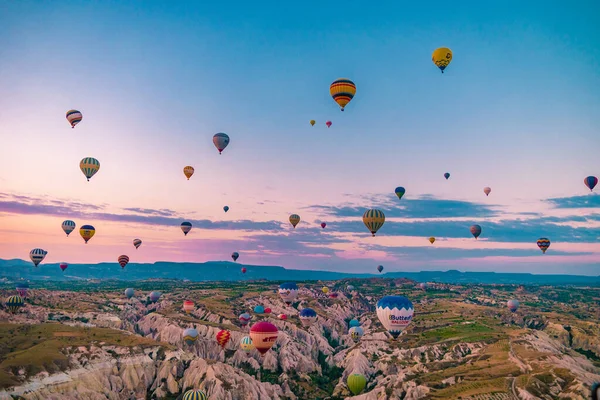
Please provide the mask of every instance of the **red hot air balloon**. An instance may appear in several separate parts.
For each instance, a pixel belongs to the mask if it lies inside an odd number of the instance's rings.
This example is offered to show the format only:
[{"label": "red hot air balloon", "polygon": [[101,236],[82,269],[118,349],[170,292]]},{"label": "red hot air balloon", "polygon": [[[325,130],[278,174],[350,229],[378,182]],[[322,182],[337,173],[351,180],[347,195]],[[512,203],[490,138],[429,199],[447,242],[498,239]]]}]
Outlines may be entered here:
[{"label": "red hot air balloon", "polygon": [[270,314],[272,310],[271,309],[267,307],[267,308],[264,309],[264,313],[266,314]]},{"label": "red hot air balloon", "polygon": [[67,263],[60,263],[59,265],[60,269],[64,272],[67,269],[68,265]]},{"label": "red hot air balloon", "polygon": [[188,314],[192,312],[195,308],[194,302],[189,300],[185,300],[183,303],[183,310]]},{"label": "red hot air balloon", "polygon": [[287,315],[285,314],[279,314],[278,317],[280,320],[285,320],[287,319]]},{"label": "red hot air balloon", "polygon": [[122,255],[118,257],[118,262],[122,268],[125,268],[129,261],[129,257],[126,255]]},{"label": "red hot air balloon", "polygon": [[333,292],[329,294],[329,297],[334,299],[338,297],[338,293]]},{"label": "red hot air balloon", "polygon": [[324,229],[325,228],[327,224],[324,222],[322,224],[321,222],[321,227]]},{"label": "red hot air balloon", "polygon": [[241,271],[244,275],[247,271],[247,270],[244,266],[242,269],[241,267]]},{"label": "red hot air balloon", "polygon": [[332,125],[332,122],[331,121],[327,121],[326,124],[328,128]]},{"label": "red hot air balloon", "polygon": [[261,321],[253,325],[250,330],[250,336],[255,347],[260,353],[264,357],[266,353],[270,350],[276,341],[278,336],[278,330],[276,326],[269,322],[265,321]]},{"label": "red hot air balloon", "polygon": [[230,338],[231,334],[228,330],[222,330],[217,333],[216,337],[217,341],[222,348],[224,349]]}]

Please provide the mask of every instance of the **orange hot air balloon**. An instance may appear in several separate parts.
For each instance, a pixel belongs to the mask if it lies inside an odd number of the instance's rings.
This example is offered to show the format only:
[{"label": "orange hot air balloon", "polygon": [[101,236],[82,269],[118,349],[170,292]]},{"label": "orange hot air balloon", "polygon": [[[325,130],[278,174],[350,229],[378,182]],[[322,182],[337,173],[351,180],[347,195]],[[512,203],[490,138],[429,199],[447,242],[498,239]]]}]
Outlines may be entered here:
[{"label": "orange hot air balloon", "polygon": [[195,308],[194,302],[193,302],[189,300],[185,300],[183,303],[183,310],[188,314],[192,312]]},{"label": "orange hot air balloon", "polygon": [[216,337],[217,341],[222,348],[224,349],[230,338],[231,334],[228,330],[222,330],[217,333]]},{"label": "orange hot air balloon", "polygon": [[184,174],[187,177],[188,181],[192,175],[193,175],[195,170],[194,169],[192,166],[185,166],[183,170]]},{"label": "orange hot air balloon", "polygon": [[270,350],[276,341],[278,336],[278,330],[276,326],[269,322],[265,321],[261,321],[253,325],[250,330],[250,336],[255,347],[260,353],[264,357],[266,353]]}]

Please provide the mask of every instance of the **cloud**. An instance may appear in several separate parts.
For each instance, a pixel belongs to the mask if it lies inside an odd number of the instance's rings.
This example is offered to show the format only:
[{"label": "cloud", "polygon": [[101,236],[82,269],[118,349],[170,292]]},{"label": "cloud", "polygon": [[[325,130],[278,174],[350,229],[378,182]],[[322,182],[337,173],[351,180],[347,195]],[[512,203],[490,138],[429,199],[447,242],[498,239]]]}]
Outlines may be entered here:
[{"label": "cloud", "polygon": [[575,208],[600,208],[600,195],[596,194],[588,194],[590,195],[568,197],[558,198],[554,198],[546,200],[549,203],[556,208],[564,209]]},{"label": "cloud", "polygon": [[172,210],[166,209],[162,209],[158,210],[154,209],[138,208],[123,208],[124,211],[135,212],[135,213],[152,215],[165,216],[167,217],[176,215],[176,212]]}]

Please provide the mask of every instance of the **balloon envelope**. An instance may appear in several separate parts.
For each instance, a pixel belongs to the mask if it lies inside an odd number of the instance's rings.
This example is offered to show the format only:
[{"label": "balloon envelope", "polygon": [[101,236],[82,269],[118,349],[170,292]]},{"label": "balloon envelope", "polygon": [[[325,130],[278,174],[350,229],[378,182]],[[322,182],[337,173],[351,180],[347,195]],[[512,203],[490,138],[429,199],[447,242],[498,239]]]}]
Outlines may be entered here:
[{"label": "balloon envelope", "polygon": [[192,312],[195,308],[194,302],[189,300],[185,300],[183,303],[183,310],[188,314]]},{"label": "balloon envelope", "polygon": [[233,252],[231,255],[231,256],[234,261],[235,263],[239,257],[239,253],[237,252]]},{"label": "balloon envelope", "polygon": [[278,330],[276,326],[266,321],[262,321],[253,325],[250,330],[250,336],[255,347],[264,357],[266,353],[273,345],[276,341],[278,336]]},{"label": "balloon envelope", "polygon": [[384,267],[381,265],[380,264],[377,268],[377,270],[381,273],[383,271]]},{"label": "balloon envelope", "polygon": [[254,313],[259,314],[264,314],[265,312],[265,310],[263,306],[262,305],[258,305],[254,307]]},{"label": "balloon envelope", "polygon": [[332,122],[331,121],[327,121],[326,124],[328,128],[332,125]]},{"label": "balloon envelope", "polygon": [[545,238],[540,238],[539,240],[538,238],[537,244],[538,246],[545,255],[546,250],[549,248],[551,243],[549,239]]},{"label": "balloon envelope", "polygon": [[74,221],[70,220],[65,220],[64,222],[63,220],[62,227],[63,231],[65,232],[67,236],[75,229],[76,225]]},{"label": "balloon envelope", "polygon": [[89,181],[91,177],[92,177],[99,171],[100,165],[99,161],[97,159],[90,157],[85,157],[87,158],[83,158],[80,162],[80,168],[83,173],[87,179]]},{"label": "balloon envelope", "polygon": [[201,390],[189,390],[183,395],[182,400],[207,400],[208,398],[205,392]]},{"label": "balloon envelope", "polygon": [[450,173],[447,173],[447,171],[444,175],[445,179],[448,180],[450,176]]},{"label": "balloon envelope", "polygon": [[292,225],[295,228],[300,221],[300,216],[296,214],[293,214],[289,216],[289,221]]},{"label": "balloon envelope", "polygon": [[191,345],[198,339],[199,334],[197,330],[193,328],[188,328],[183,331],[183,340],[184,340],[186,344]]},{"label": "balloon envelope", "polygon": [[82,225],[80,229],[80,234],[86,244],[87,244],[90,239],[95,235],[95,229],[93,226],[89,225]]},{"label": "balloon envelope", "polygon": [[161,296],[161,293],[157,291],[154,291],[150,293],[149,297],[151,301],[151,302],[156,303],[154,302],[158,301]]},{"label": "balloon envelope", "polygon": [[182,222],[181,227],[182,232],[183,230],[184,235],[188,235],[186,234],[192,229],[192,225],[191,223],[186,221],[187,222]]},{"label": "balloon envelope", "polygon": [[484,189],[484,193],[486,194],[487,197],[491,192],[491,188],[489,187],[485,187]]},{"label": "balloon envelope", "polygon": [[342,111],[344,111],[345,106],[351,101],[356,93],[356,85],[349,79],[345,78],[341,78],[334,81],[330,86],[330,94],[335,102],[339,105]]},{"label": "balloon envelope", "polygon": [[355,395],[357,395],[363,391],[366,386],[367,381],[364,375],[356,373],[348,376],[347,381],[347,385],[350,391]]},{"label": "balloon envelope", "polygon": [[298,295],[298,288],[295,282],[288,282],[280,284],[278,292],[282,300],[287,304],[291,304],[295,300]]},{"label": "balloon envelope", "polygon": [[400,335],[400,334],[411,323],[414,313],[414,308],[412,302],[404,296],[384,296],[377,304],[377,315],[381,323],[395,339]]},{"label": "balloon envelope", "polygon": [[23,298],[19,295],[12,295],[6,300],[5,304],[9,312],[13,313],[13,314],[18,312],[20,308],[24,306],[24,302]]},{"label": "balloon envelope", "polygon": [[125,268],[129,261],[129,257],[126,255],[122,255],[118,257],[118,262],[122,268]]},{"label": "balloon envelope", "polygon": [[66,112],[66,118],[70,124],[73,129],[82,119],[82,114],[79,110],[75,110],[73,109]]},{"label": "balloon envelope", "polygon": [[228,212],[230,208],[228,207],[230,206],[224,206],[223,208],[224,212]]},{"label": "balloon envelope", "polygon": [[598,182],[598,178],[594,176],[589,176],[584,179],[584,184],[591,190],[589,191],[593,191],[594,187],[596,186]]},{"label": "balloon envelope", "polygon": [[349,323],[349,327],[355,327],[360,326],[360,322],[356,319],[351,319]]},{"label": "balloon envelope", "polygon": [[132,298],[134,295],[134,289],[132,288],[127,288],[124,292],[125,296],[128,298]]},{"label": "balloon envelope", "polygon": [[308,327],[310,326],[316,321],[317,317],[317,313],[311,308],[305,308],[301,310],[299,314],[299,318],[303,326]]},{"label": "balloon envelope", "polygon": [[189,180],[192,175],[194,174],[195,170],[192,166],[185,166],[183,170],[184,174],[188,180]]},{"label": "balloon envelope", "polygon": [[230,141],[230,139],[228,135],[224,133],[218,133],[213,136],[213,143],[219,152],[219,154],[221,154],[223,150],[227,147]]},{"label": "balloon envelope", "polygon": [[327,224],[324,222],[322,224],[321,222],[321,227],[324,229],[325,228]]},{"label": "balloon envelope", "polygon": [[470,227],[470,231],[473,236],[477,239],[480,235],[482,231],[482,228],[478,225],[473,225]]},{"label": "balloon envelope", "polygon": [[316,122],[315,120],[310,120],[311,127],[312,126],[314,126]]},{"label": "balloon envelope", "polygon": [[255,347],[253,343],[252,342],[252,338],[251,340],[250,336],[246,336],[242,338],[240,342],[240,348],[247,353],[250,353]]},{"label": "balloon envelope", "polygon": [[507,300],[507,305],[508,309],[512,312],[516,312],[519,307],[520,304],[519,301],[515,300],[516,299],[512,299],[508,301]]},{"label": "balloon envelope", "polygon": [[30,251],[30,258],[36,268],[42,261],[43,261],[47,254],[47,251],[44,250],[39,248],[36,248]]},{"label": "balloon envelope", "polygon": [[375,236],[376,232],[382,227],[385,221],[385,217],[384,213],[380,210],[376,209],[368,209],[363,215],[363,223],[372,234],[372,236]]},{"label": "balloon envelope", "polygon": [[398,187],[395,189],[395,193],[399,199],[401,199],[405,193],[406,191],[404,187]]},{"label": "balloon envelope", "polygon": [[242,326],[244,326],[248,325],[252,318],[252,316],[248,313],[246,312],[239,315],[239,321]]},{"label": "balloon envelope", "polygon": [[364,332],[361,326],[356,326],[349,329],[349,333],[352,339],[355,341],[359,340],[359,339],[363,336]]},{"label": "balloon envelope", "polygon": [[443,73],[452,60],[453,55],[451,50],[445,47],[441,47],[434,50],[432,54],[432,61]]},{"label": "balloon envelope", "polygon": [[141,240],[136,238],[136,239],[133,240],[133,244],[137,250],[140,246],[141,246],[142,242]]},{"label": "balloon envelope", "polygon": [[436,240],[435,237],[430,237],[429,240],[432,245],[435,241]]},{"label": "balloon envelope", "polygon": [[59,267],[63,272],[68,268],[68,264],[66,263],[61,263],[60,262]]},{"label": "balloon envelope", "polygon": [[216,337],[217,341],[222,348],[224,349],[226,345],[229,341],[231,336],[231,333],[227,330],[222,330],[217,333]]}]

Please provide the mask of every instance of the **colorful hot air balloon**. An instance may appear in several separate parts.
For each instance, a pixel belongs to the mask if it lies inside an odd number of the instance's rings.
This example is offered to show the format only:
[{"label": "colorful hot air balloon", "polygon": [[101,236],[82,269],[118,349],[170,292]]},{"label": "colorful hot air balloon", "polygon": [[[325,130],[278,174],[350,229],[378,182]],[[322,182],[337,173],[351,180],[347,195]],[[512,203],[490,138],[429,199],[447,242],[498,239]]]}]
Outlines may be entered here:
[{"label": "colorful hot air balloon", "polygon": [[183,331],[183,339],[186,344],[191,345],[192,345],[197,341],[199,334],[197,330],[193,328],[188,328]]},{"label": "colorful hot air balloon", "polygon": [[287,282],[281,284],[279,288],[278,292],[283,301],[288,305],[292,304],[298,295],[298,288],[295,282]]},{"label": "colorful hot air balloon", "polygon": [[183,395],[182,400],[207,400],[208,398],[205,392],[201,390],[189,390]]},{"label": "colorful hot air balloon", "polygon": [[35,268],[36,267],[43,261],[46,256],[48,252],[44,250],[39,248],[34,248],[36,249],[31,250],[29,256],[30,254],[30,258],[34,264]]},{"label": "colorful hot air balloon", "polygon": [[395,189],[395,193],[399,199],[401,199],[405,193],[406,191],[404,187],[398,187]]},{"label": "colorful hot air balloon", "polygon": [[184,235],[187,235],[190,231],[192,229],[192,225],[191,223],[186,221],[181,223],[181,230],[183,231]]},{"label": "colorful hot air balloon", "polygon": [[519,307],[520,304],[519,301],[515,300],[516,299],[512,299],[508,301],[507,302],[507,306],[510,311],[514,313],[515,312],[516,312]]},{"label": "colorful hot air balloon", "polygon": [[126,255],[122,255],[118,257],[118,262],[121,267],[121,268],[125,268],[129,261],[129,257]]},{"label": "colorful hot air balloon", "polygon": [[436,240],[435,237],[430,237],[429,240],[432,245],[435,241]]},{"label": "colorful hot air balloon", "polygon": [[217,333],[216,338],[216,339],[220,346],[224,349],[226,345],[229,341],[231,336],[231,333],[227,330],[222,330]]},{"label": "colorful hot air balloon", "polygon": [[239,257],[239,253],[238,252],[234,252],[231,254],[231,258],[232,258],[235,263]]},{"label": "colorful hot air balloon", "polygon": [[19,295],[15,295],[8,297],[5,304],[9,312],[13,313],[13,314],[18,312],[20,308],[24,306],[24,302],[23,298]]},{"label": "colorful hot air balloon", "polygon": [[382,273],[381,272],[383,271],[384,267],[381,265],[380,264],[377,268],[378,272]]},{"label": "colorful hot air balloon", "polygon": [[59,267],[63,272],[68,268],[68,264],[63,262],[64,263],[60,263],[59,266]]},{"label": "colorful hot air balloon", "polygon": [[287,315],[285,314],[279,314],[278,317],[278,319],[283,320],[287,320]]},{"label": "colorful hot air balloon", "polygon": [[264,313],[266,314],[270,314],[272,310],[268,307],[264,309]]},{"label": "colorful hot air balloon", "polygon": [[442,74],[452,60],[452,51],[448,48],[442,47],[434,50],[432,54],[432,62],[441,70]]},{"label": "colorful hot air balloon", "polygon": [[296,214],[293,214],[289,216],[289,221],[292,225],[295,228],[300,221],[300,216]]},{"label": "colorful hot air balloon", "polygon": [[87,179],[87,181],[97,173],[100,168],[100,164],[98,160],[94,158],[90,157],[85,157],[87,158],[83,158],[80,162],[80,168],[83,173]]},{"label": "colorful hot air balloon", "polygon": [[132,288],[127,288],[124,292],[125,296],[129,299],[133,297],[134,295],[134,289]]},{"label": "colorful hot air balloon", "polygon": [[227,147],[230,141],[230,139],[228,135],[224,133],[218,133],[213,136],[213,143],[218,150],[220,155],[221,154],[223,150]]},{"label": "colorful hot air balloon", "polygon": [[133,240],[133,244],[137,250],[141,245],[142,243],[142,240],[136,238],[136,239]]},{"label": "colorful hot air balloon", "polygon": [[261,305],[256,305],[254,309],[254,313],[259,314],[264,314],[265,312],[265,310],[263,306]]},{"label": "colorful hot air balloon", "polygon": [[254,344],[252,343],[252,339],[248,336],[246,336],[242,338],[240,342],[240,348],[248,354],[255,348]]},{"label": "colorful hot air balloon", "polygon": [[248,270],[244,267],[243,268],[242,266],[241,271],[244,275],[247,271]]},{"label": "colorful hot air balloon", "polygon": [[347,381],[347,385],[350,391],[355,395],[357,395],[363,391],[366,386],[367,381],[364,375],[356,373],[348,376]]},{"label": "colorful hot air balloon", "polygon": [[188,181],[193,174],[194,174],[195,170],[192,166],[185,166],[183,170],[184,175],[185,175],[187,179]]},{"label": "colorful hot air balloon", "polygon": [[312,126],[314,126],[316,122],[315,120],[310,120],[311,127]]},{"label": "colorful hot air balloon", "polygon": [[338,293],[334,292],[333,292],[329,294],[329,297],[333,299],[337,298],[338,297]]},{"label": "colorful hot air balloon", "polygon": [[589,191],[593,191],[594,187],[596,186],[598,182],[598,178],[594,176],[589,176],[584,179],[584,184],[591,190]]},{"label": "colorful hot air balloon", "polygon": [[419,284],[419,287],[423,290],[427,290],[428,286],[428,284],[424,282],[423,282]]},{"label": "colorful hot air balloon", "polygon": [[358,341],[362,337],[364,333],[363,329],[359,326],[355,327],[353,327],[349,329],[349,333],[351,337],[354,341]]},{"label": "colorful hot air balloon", "polygon": [[332,122],[331,121],[327,121],[326,124],[328,128],[332,125]]},{"label": "colorful hot air balloon", "polygon": [[229,210],[230,209],[229,206],[228,207],[227,205],[223,207],[224,212],[227,213]]},{"label": "colorful hot air balloon", "polygon": [[15,287],[17,292],[21,297],[26,298],[27,298],[28,294],[29,284],[25,282],[21,283],[17,283]]},{"label": "colorful hot air balloon", "polygon": [[195,308],[194,302],[190,300],[185,300],[183,303],[183,309],[185,313],[190,314]]},{"label": "colorful hot air balloon", "polygon": [[62,227],[63,231],[66,233],[67,237],[68,237],[71,232],[75,229],[76,225],[74,221],[70,220],[65,220],[64,222],[63,220]]},{"label": "colorful hot air balloon", "polygon": [[80,229],[80,234],[83,239],[84,239],[85,243],[86,245],[90,239],[95,235],[95,229],[93,226],[89,225],[82,225]]},{"label": "colorful hot air balloon", "polygon": [[360,326],[360,322],[355,318],[349,321],[349,326],[350,328]]},{"label": "colorful hot air balloon", "polygon": [[252,319],[252,317],[249,313],[245,312],[245,313],[240,314],[238,318],[241,326],[247,326]]},{"label": "colorful hot air balloon", "polygon": [[334,81],[330,86],[330,94],[336,103],[341,107],[341,111],[344,111],[345,106],[351,101],[356,93],[356,87],[354,83],[350,80],[346,78],[341,78]]},{"label": "colorful hot air balloon", "polygon": [[278,335],[278,331],[277,327],[269,322],[265,321],[261,321],[253,325],[250,330],[250,336],[255,347],[260,353],[264,357],[266,353],[273,346],[277,339]]},{"label": "colorful hot air balloon", "polygon": [[446,180],[448,180],[450,176],[450,173],[446,172],[445,174],[444,172],[444,176]]},{"label": "colorful hot air balloon", "polygon": [[82,120],[82,114],[80,111],[72,109],[66,112],[66,118],[73,129],[79,122],[83,121]]},{"label": "colorful hot air balloon", "polygon": [[482,231],[482,228],[478,225],[473,225],[470,227],[470,231],[473,236],[477,239],[480,235]]},{"label": "colorful hot air balloon", "polygon": [[312,325],[317,319],[317,313],[311,308],[304,308],[300,311],[299,316],[299,318],[303,326],[308,327]]},{"label": "colorful hot air balloon", "polygon": [[545,255],[546,250],[549,248],[551,243],[549,239],[545,238],[541,238],[537,240],[537,245],[541,250]]},{"label": "colorful hot air balloon", "polygon": [[489,187],[485,187],[483,190],[487,197],[488,195],[489,197],[489,195],[491,192],[491,188]]},{"label": "colorful hot air balloon", "polygon": [[329,288],[326,286],[325,285],[322,289],[322,291],[325,295],[326,294],[329,292]]},{"label": "colorful hot air balloon", "polygon": [[381,323],[388,331],[395,340],[410,323],[414,314],[414,307],[410,300],[402,296],[386,296],[377,302],[377,315]]},{"label": "colorful hot air balloon", "polygon": [[325,228],[327,224],[324,222],[323,223],[322,221],[321,226],[323,229]]},{"label": "colorful hot air balloon", "polygon": [[385,221],[385,217],[384,213],[380,210],[376,209],[368,209],[363,215],[363,222],[367,228],[372,234],[372,236],[375,236],[376,232],[383,226]]},{"label": "colorful hot air balloon", "polygon": [[161,297],[161,293],[157,291],[152,291],[149,296],[150,300],[152,303],[156,303],[159,299]]}]

